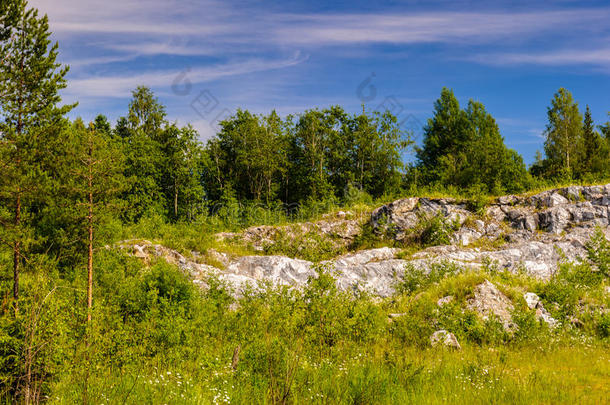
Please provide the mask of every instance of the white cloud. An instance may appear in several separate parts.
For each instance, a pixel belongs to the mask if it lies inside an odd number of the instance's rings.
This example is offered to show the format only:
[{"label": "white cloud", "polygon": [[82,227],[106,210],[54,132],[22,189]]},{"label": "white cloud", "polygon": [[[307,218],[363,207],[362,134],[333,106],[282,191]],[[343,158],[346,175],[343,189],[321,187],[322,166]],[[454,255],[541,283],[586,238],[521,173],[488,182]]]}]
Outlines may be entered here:
[{"label": "white cloud", "polygon": [[542,11],[511,13],[441,12],[390,14],[323,15],[293,16],[290,23],[276,28],[276,41],[309,44],[355,43],[378,42],[401,43],[459,42],[466,40],[477,43],[489,43],[501,38],[511,38],[529,36],[549,31],[556,31],[564,26],[577,27],[581,29],[593,29],[605,25],[610,13],[609,9],[586,10]]},{"label": "white cloud", "polygon": [[186,73],[186,78],[193,84],[207,82],[225,77],[283,68],[295,65],[307,60],[307,57],[297,52],[288,58],[273,60],[252,59],[244,61],[194,68],[186,70],[167,70],[117,75],[92,76],[70,80],[64,95],[77,97],[96,98],[106,97],[119,98],[129,97],[133,89],[139,85],[143,85],[155,88],[169,88],[177,79],[181,73]]},{"label": "white cloud", "polygon": [[610,48],[602,48],[589,50],[581,49],[569,49],[546,52],[516,53],[478,55],[472,58],[480,63],[497,65],[508,64],[512,65],[521,64],[552,65],[563,65],[586,64],[606,66],[610,66]]}]

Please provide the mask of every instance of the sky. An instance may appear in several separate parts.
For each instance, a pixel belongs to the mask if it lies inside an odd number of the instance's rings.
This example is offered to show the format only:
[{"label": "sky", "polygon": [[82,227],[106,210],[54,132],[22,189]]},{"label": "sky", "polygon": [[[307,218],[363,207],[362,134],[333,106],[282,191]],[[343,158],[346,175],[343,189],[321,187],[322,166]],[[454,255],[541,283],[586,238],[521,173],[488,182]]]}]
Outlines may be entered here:
[{"label": "sky", "polygon": [[403,128],[421,140],[421,128],[432,115],[434,103],[444,86],[452,89],[464,107],[470,99],[481,101],[496,119],[507,145],[521,153],[527,163],[532,163],[535,152],[543,147],[547,108],[554,93],[562,86],[570,90],[582,109],[589,104],[596,124],[607,123],[610,107],[610,3],[606,1],[482,1],[446,0],[373,2],[356,0],[342,1],[126,0],[30,0],[30,4],[49,16],[53,40],[59,42],[60,62],[71,66],[63,101],[80,103],[70,116],[91,120],[101,112],[113,122],[126,113],[132,90],[141,85],[150,87],[166,107],[169,119],[182,125],[193,124],[203,142],[216,132],[218,123],[239,108],[265,114],[274,109],[283,116],[337,104],[352,112],[389,109],[397,116]]}]

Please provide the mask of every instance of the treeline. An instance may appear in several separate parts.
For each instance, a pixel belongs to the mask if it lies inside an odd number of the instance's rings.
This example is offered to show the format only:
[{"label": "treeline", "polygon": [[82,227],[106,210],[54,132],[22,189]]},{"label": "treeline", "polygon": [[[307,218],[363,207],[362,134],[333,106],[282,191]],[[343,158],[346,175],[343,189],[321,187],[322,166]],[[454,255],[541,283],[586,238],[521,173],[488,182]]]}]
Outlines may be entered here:
[{"label": "treeline", "polygon": [[[166,119],[165,108],[148,88],[140,87],[134,91],[126,116],[119,119],[113,129],[102,114],[96,118],[91,128],[104,134],[123,153],[122,170],[127,187],[120,196],[128,208],[123,213],[124,220],[133,221],[155,212],[172,221],[192,220],[202,214],[215,214],[220,209],[235,205],[294,208],[327,202],[348,203],[355,198],[365,199],[390,198],[424,188],[428,190],[455,190],[467,193],[499,194],[521,192],[546,184],[574,181],[600,181],[609,177],[610,150],[609,123],[595,127],[588,105],[583,118],[570,93],[562,88],[554,96],[548,109],[548,124],[545,133],[544,158],[540,153],[529,171],[521,156],[514,150],[507,148],[496,121],[481,102],[472,100],[462,109],[453,92],[445,88],[434,105],[434,112],[424,128],[422,146],[414,146],[413,134],[402,130],[395,116],[388,112],[365,112],[349,114],[339,106],[310,110],[283,118],[274,111],[267,115],[256,115],[242,109],[221,123],[219,132],[204,144],[199,141],[196,131],[190,126],[180,128]],[[415,149],[415,161],[405,165],[403,157],[411,148]]]}]

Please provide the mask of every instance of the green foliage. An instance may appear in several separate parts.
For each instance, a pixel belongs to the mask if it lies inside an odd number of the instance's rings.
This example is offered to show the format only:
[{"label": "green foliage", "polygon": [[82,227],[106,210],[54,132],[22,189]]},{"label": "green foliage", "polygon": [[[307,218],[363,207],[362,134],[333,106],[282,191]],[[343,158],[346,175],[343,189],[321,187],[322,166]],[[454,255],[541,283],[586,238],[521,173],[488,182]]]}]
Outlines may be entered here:
[{"label": "green foliage", "polygon": [[450,262],[433,263],[427,268],[416,267],[412,265],[408,265],[403,274],[402,277],[395,287],[397,292],[411,294],[425,289],[432,285],[441,281],[446,277],[453,275],[460,271],[460,267]]},{"label": "green foliage", "polygon": [[489,192],[497,193],[501,191],[514,192],[523,191],[528,186],[529,180],[522,158],[515,152],[506,147],[495,121],[480,102],[470,101],[466,110],[461,109],[455,96],[451,90],[444,88],[439,99],[435,103],[434,117],[430,119],[424,130],[423,146],[417,150],[417,164],[413,169],[411,176],[415,184],[437,184],[443,187],[454,186],[466,189],[473,186],[482,186]]},{"label": "green foliage", "polygon": [[443,214],[439,212],[435,215],[431,216],[423,214],[414,228],[410,232],[410,238],[412,238],[419,244],[425,247],[443,245],[447,245],[451,243],[451,237],[455,231],[459,230],[459,223],[453,222],[446,218]]},{"label": "green foliage", "polygon": [[292,236],[288,235],[284,232],[279,232],[272,242],[268,243],[264,248],[265,255],[274,255],[279,254],[294,258],[298,258],[314,262],[331,259],[343,253],[346,250],[330,237],[315,231],[311,231],[306,233]]},{"label": "green foliage", "polygon": [[545,132],[546,139],[544,147],[546,158],[542,163],[543,176],[550,178],[559,178],[569,180],[578,176],[578,170],[583,158],[583,118],[571,93],[564,88],[560,88],[551,101],[551,106],[548,107],[548,123]]},{"label": "green foliage", "polygon": [[[102,114],[90,126],[64,118],[72,106],[59,106],[68,68],[58,63],[58,46],[51,43],[48,20],[21,0],[0,2],[0,167],[0,402],[99,403],[392,403],[457,402],[514,403],[603,402],[607,396],[600,388],[609,378],[607,341],[610,331],[607,293],[610,245],[599,228],[587,245],[589,263],[564,264],[548,282],[516,276],[485,262],[480,272],[468,272],[446,261],[423,269],[410,266],[397,276],[396,294],[382,299],[351,288],[339,288],[330,268],[322,262],[345,252],[341,243],[315,232],[281,233],[264,251],[315,261],[317,273],[300,289],[262,282],[237,293],[217,276],[209,275],[202,290],[182,270],[161,260],[144,263],[113,248],[114,241],[137,236],[159,241],[186,254],[199,250],[198,261],[212,260],[212,247],[238,254],[253,253],[245,247],[217,241],[214,233],[257,225],[317,219],[343,204],[361,209],[405,194],[446,194],[467,198],[472,212],[482,213],[491,194],[517,192],[565,179],[597,180],[605,176],[609,150],[610,123],[596,130],[588,107],[583,121],[569,91],[560,88],[549,109],[544,158],[539,155],[531,171],[540,183],[535,185],[518,153],[506,147],[496,122],[481,103],[472,101],[462,110],[452,92],[444,88],[426,128],[423,147],[417,151],[417,162],[405,171],[401,153],[412,143],[390,112],[365,112],[351,115],[338,106],[282,118],[275,111],[261,117],[242,109],[221,123],[221,131],[204,146],[193,127],[169,123],[165,107],[149,88],[137,87],[126,113],[113,128]],[[475,286],[487,278],[497,282],[517,307],[512,317],[518,329],[508,333],[494,317],[486,322],[466,306]],[[422,217],[406,240],[416,248],[449,243],[459,225],[438,215]],[[368,223],[350,248],[395,244],[396,229],[382,221],[379,234]],[[522,291],[536,291],[561,326],[552,332],[521,301]],[[92,229],[93,309],[86,309],[83,245],[89,241],[83,223]],[[440,328],[455,333],[464,350],[458,353],[430,347],[430,335]],[[15,301],[19,288],[13,276],[21,276],[21,296]],[[437,299],[451,295],[453,300],[440,306]]]},{"label": "green foliage", "polygon": [[603,231],[601,228],[597,227],[592,237],[586,246],[588,258],[597,268],[602,275],[606,277],[610,277],[610,241],[607,240]]}]

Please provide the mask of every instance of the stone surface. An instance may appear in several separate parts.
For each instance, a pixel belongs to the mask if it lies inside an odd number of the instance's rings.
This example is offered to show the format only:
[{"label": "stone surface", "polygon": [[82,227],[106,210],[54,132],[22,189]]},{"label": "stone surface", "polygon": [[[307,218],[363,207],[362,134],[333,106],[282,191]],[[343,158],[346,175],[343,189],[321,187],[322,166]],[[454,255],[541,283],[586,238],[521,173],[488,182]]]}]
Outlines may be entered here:
[{"label": "stone surface", "polygon": [[439,307],[443,307],[443,306],[452,302],[453,302],[454,298],[453,296],[448,296],[438,299],[437,304]]},{"label": "stone surface", "polygon": [[[609,237],[610,186],[576,186],[548,191],[531,196],[506,196],[498,198],[485,212],[481,218],[468,211],[465,203],[450,199],[408,198],[395,201],[376,209],[366,218],[355,218],[352,212],[340,212],[323,217],[320,221],[277,227],[266,226],[249,228],[239,233],[217,235],[218,239],[237,238],[261,251],[280,231],[289,237],[297,237],[307,232],[318,232],[328,236],[339,245],[347,246],[361,230],[360,224],[367,221],[378,231],[391,227],[397,230],[396,239],[402,238],[425,216],[441,215],[448,220],[462,225],[452,236],[452,245],[431,247],[415,253],[406,259],[397,259],[398,249],[385,248],[365,250],[345,255],[323,263],[332,270],[339,287],[344,290],[367,291],[380,296],[390,296],[394,291],[394,285],[408,266],[419,269],[427,269],[431,263],[447,262],[471,269],[477,269],[490,265],[500,271],[521,272],[546,280],[553,275],[561,260],[576,261],[586,257],[585,245],[598,225]],[[248,284],[256,286],[260,282],[300,287],[316,273],[311,262],[280,256],[255,256],[233,257],[210,249],[205,255],[194,252],[186,256],[165,247],[143,240],[119,242],[126,251],[148,263],[156,256],[175,264],[192,277],[195,282],[205,288],[207,276],[213,275],[230,284],[238,291]],[[207,257],[212,258],[210,262],[223,268],[218,268],[203,264]]]},{"label": "stone surface", "polygon": [[530,292],[528,292],[524,294],[524,298],[529,309],[535,309],[540,302],[540,299],[537,294]]},{"label": "stone surface", "polygon": [[459,350],[462,349],[454,334],[449,332],[446,330],[438,330],[433,333],[430,337],[430,342],[433,347],[440,345],[448,347]]},{"label": "stone surface", "polygon": [[554,328],[558,325],[558,321],[552,317],[550,313],[545,309],[540,299],[536,293],[528,292],[524,294],[524,298],[529,309],[535,310],[537,319],[544,321],[549,327]]},{"label": "stone surface", "polygon": [[512,321],[512,317],[511,313],[514,309],[512,303],[494,284],[487,280],[474,288],[474,297],[468,301],[468,308],[481,316],[483,320],[488,320],[491,316],[495,316],[502,324],[506,330],[511,330],[515,327]]}]

